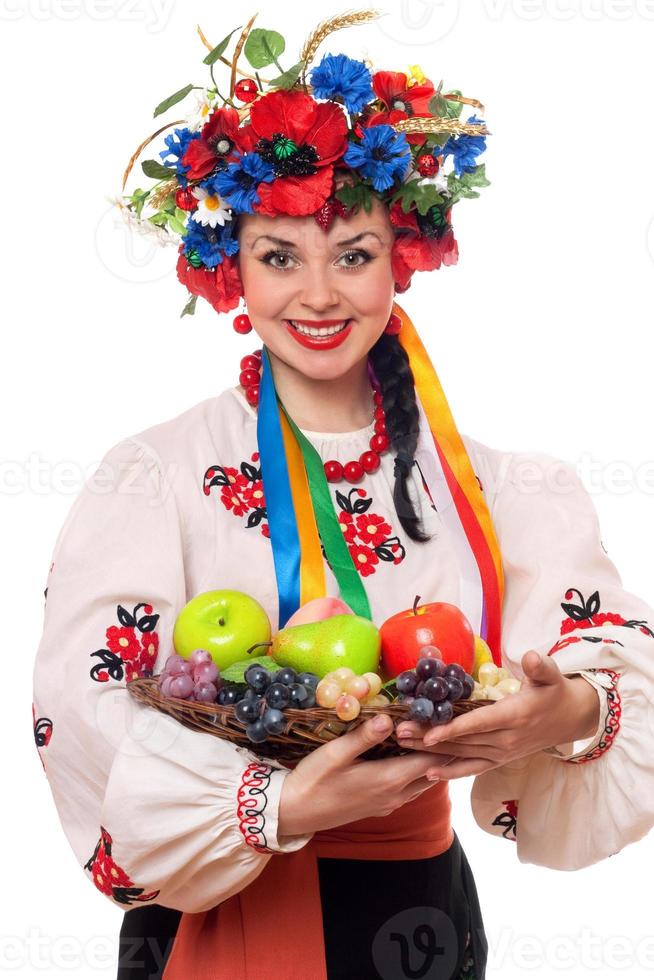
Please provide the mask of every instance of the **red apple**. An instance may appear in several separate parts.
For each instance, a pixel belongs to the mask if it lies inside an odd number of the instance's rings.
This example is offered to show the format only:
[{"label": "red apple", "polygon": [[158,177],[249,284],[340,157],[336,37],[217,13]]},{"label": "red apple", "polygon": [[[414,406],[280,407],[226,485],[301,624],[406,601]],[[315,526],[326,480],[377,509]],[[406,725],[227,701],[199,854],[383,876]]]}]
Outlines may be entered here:
[{"label": "red apple", "polygon": [[474,664],[475,637],[471,625],[459,608],[452,604],[443,602],[428,603],[418,607],[420,596],[416,596],[413,608],[399,612],[385,621],[380,629],[382,645],[381,654],[381,665],[386,679],[394,678],[404,671],[414,669],[420,656],[420,648],[434,644],[440,650],[441,658],[445,663],[458,663],[470,674]]}]

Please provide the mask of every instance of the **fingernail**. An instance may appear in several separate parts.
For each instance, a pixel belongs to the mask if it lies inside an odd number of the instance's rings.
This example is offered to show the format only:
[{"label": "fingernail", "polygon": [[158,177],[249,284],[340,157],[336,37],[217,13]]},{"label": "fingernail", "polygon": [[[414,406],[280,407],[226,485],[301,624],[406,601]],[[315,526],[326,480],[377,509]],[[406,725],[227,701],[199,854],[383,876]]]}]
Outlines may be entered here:
[{"label": "fingernail", "polygon": [[440,781],[440,777],[434,772],[428,772],[427,775],[427,780],[435,782]]},{"label": "fingernail", "polygon": [[386,731],[389,727],[389,723],[390,719],[384,715],[378,715],[373,721],[373,727],[376,731],[381,732]]}]

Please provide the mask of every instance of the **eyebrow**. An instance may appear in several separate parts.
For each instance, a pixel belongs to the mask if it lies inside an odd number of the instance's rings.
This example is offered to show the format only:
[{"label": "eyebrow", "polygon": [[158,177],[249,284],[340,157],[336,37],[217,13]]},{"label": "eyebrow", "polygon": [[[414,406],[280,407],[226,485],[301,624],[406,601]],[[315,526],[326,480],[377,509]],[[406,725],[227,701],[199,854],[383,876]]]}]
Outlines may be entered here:
[{"label": "eyebrow", "polygon": [[[339,247],[352,245],[369,235],[376,237],[382,245],[383,243],[379,235],[375,232],[367,230],[351,238],[339,241],[335,244]],[[287,247],[297,247],[295,242],[270,235],[264,234],[257,237],[252,243],[251,248],[261,239],[266,239],[280,246]]]}]

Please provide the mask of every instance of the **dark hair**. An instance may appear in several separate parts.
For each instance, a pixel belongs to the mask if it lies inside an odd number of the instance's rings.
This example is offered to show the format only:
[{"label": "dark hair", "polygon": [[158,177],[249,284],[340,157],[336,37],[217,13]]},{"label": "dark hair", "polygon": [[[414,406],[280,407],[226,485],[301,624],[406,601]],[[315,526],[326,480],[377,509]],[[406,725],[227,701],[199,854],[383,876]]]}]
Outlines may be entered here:
[{"label": "dark hair", "polygon": [[416,513],[407,489],[407,478],[417,445],[419,429],[419,412],[416,399],[414,380],[408,357],[397,336],[383,333],[369,351],[369,357],[381,390],[387,430],[393,452],[400,455],[396,461],[393,497],[396,513],[403,529],[412,540],[423,542],[431,539],[431,535],[425,533],[419,517]]}]

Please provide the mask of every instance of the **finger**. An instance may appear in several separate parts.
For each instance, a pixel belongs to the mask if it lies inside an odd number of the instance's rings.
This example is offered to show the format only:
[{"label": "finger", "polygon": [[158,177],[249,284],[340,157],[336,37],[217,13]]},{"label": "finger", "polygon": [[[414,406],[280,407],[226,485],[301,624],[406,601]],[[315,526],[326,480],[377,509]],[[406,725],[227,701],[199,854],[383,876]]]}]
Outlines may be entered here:
[{"label": "finger", "polygon": [[[356,764],[367,768],[366,778],[373,779],[387,780],[390,784],[400,787],[406,786],[416,779],[423,777],[434,764],[434,753],[425,751],[421,745],[422,751],[409,751],[405,754],[393,757],[360,762]],[[440,755],[436,761],[445,765],[452,756]]]},{"label": "finger", "polygon": [[409,802],[421,795],[427,790],[432,788],[440,782],[440,779],[429,779],[424,776],[410,784],[406,787],[401,797],[402,804]]},{"label": "finger", "polygon": [[361,754],[375,745],[381,743],[389,736],[393,729],[392,719],[384,713],[379,713],[356,727],[352,731],[333,739],[317,751],[321,753],[320,760],[329,768],[338,768],[351,763]]},{"label": "finger", "polygon": [[429,770],[429,775],[444,781],[474,775],[478,775],[490,769],[496,768],[498,764],[492,760],[481,757],[482,758],[462,759],[449,764],[436,766]]},{"label": "finger", "polygon": [[446,724],[432,727],[425,735],[425,745],[432,745],[446,739],[450,740],[461,735],[486,733],[512,727],[517,716],[516,702],[522,696],[518,693],[487,706],[475,709],[459,715]]},{"label": "finger", "polygon": [[441,754],[449,754],[450,756],[466,758],[487,757],[499,760],[502,756],[502,751],[496,746],[486,743],[479,743],[461,744],[458,740],[440,743],[435,747],[425,748],[423,740],[411,739],[401,741],[400,744],[403,748],[407,748],[418,751],[426,751],[432,754],[432,758]]}]

